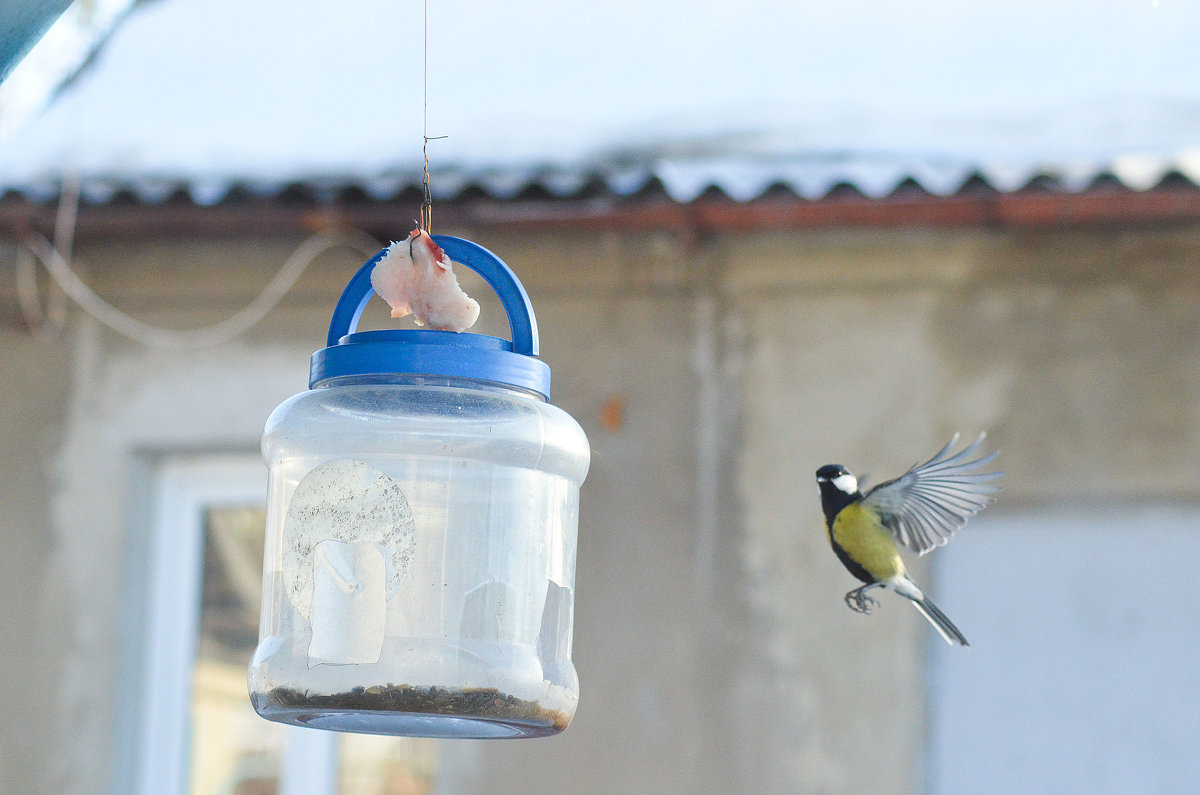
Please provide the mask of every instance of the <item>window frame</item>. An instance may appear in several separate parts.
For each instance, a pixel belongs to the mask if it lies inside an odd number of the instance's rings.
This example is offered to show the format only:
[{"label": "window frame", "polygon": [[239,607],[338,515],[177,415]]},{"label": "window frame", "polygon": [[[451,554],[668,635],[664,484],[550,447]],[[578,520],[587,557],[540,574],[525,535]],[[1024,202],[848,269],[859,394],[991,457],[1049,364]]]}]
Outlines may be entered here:
[{"label": "window frame", "polygon": [[[223,505],[264,504],[267,492],[266,469],[255,454],[184,454],[163,458],[153,470],[153,509],[146,559],[146,599],[144,657],[144,699],[138,725],[136,792],[146,795],[187,792],[193,671],[201,614],[206,510]],[[288,726],[280,772],[280,795],[325,795],[336,791],[338,770],[336,737],[333,733]]]}]

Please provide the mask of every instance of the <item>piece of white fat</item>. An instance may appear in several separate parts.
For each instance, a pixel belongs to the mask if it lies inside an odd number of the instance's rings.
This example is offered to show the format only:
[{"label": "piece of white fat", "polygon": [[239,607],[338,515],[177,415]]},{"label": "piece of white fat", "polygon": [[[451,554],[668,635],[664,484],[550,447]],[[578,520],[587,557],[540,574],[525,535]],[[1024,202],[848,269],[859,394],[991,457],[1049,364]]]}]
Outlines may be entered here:
[{"label": "piece of white fat", "polygon": [[391,244],[371,273],[371,284],[376,293],[390,305],[392,318],[403,317],[411,313],[416,323],[433,329],[460,332],[470,328],[479,317],[479,303],[463,293],[453,272],[451,262],[442,249],[423,230],[415,229],[406,240]]}]

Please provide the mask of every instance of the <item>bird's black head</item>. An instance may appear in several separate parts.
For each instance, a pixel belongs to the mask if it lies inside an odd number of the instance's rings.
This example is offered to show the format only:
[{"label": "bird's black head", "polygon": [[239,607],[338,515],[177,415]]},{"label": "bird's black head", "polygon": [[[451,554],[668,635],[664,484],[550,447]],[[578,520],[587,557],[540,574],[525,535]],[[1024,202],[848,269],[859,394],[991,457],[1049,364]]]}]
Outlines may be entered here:
[{"label": "bird's black head", "polygon": [[816,477],[818,482],[831,481],[835,478],[848,473],[848,470],[843,466],[839,464],[831,464],[820,467],[816,472]]},{"label": "bird's black head", "polygon": [[849,495],[855,494],[858,490],[857,478],[845,467],[838,464],[831,464],[820,467],[816,472],[816,480],[823,490],[828,487]]},{"label": "bird's black head", "polygon": [[843,508],[859,496],[858,482],[854,475],[844,466],[836,464],[821,466],[816,472],[816,478],[821,494],[822,506],[828,520],[832,521],[833,517]]}]

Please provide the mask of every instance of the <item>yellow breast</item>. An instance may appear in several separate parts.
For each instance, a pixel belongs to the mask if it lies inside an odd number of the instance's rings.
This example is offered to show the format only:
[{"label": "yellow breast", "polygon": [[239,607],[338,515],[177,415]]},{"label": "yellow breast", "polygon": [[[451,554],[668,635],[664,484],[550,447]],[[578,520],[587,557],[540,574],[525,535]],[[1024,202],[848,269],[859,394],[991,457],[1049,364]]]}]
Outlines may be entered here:
[{"label": "yellow breast", "polygon": [[905,573],[905,568],[898,552],[894,538],[872,513],[864,509],[860,503],[852,503],[837,514],[830,530],[831,540],[839,546],[857,563],[878,581]]}]

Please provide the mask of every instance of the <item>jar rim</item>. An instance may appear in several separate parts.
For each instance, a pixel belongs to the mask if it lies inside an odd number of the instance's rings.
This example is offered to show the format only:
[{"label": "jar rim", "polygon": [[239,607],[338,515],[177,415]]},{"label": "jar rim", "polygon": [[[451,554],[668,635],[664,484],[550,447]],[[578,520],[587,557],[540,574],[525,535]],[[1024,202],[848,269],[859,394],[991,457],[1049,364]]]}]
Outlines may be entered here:
[{"label": "jar rim", "polygon": [[396,375],[459,378],[510,386],[529,391],[548,401],[550,390],[550,367],[540,358],[512,351],[512,342],[488,335],[434,330],[374,330],[346,334],[336,344],[317,351],[312,355],[309,388],[328,385],[331,380],[352,376]]}]

